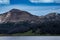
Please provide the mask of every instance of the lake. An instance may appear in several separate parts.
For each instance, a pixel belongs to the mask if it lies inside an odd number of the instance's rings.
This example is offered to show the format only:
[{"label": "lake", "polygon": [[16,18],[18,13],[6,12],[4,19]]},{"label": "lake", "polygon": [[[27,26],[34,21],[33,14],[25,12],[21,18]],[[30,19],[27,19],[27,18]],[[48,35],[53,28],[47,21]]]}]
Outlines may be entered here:
[{"label": "lake", "polygon": [[2,36],[1,35],[0,40],[60,40],[60,36]]}]

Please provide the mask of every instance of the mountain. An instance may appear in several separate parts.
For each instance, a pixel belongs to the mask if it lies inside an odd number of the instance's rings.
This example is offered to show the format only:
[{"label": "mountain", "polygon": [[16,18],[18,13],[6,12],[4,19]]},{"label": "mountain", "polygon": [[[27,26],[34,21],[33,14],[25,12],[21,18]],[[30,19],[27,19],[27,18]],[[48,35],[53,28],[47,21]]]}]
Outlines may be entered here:
[{"label": "mountain", "polygon": [[21,32],[25,32],[31,29],[31,28],[33,24],[33,28],[35,24],[39,24],[37,22],[39,21],[39,17],[31,14],[28,12],[17,9],[13,9],[5,13],[1,14],[0,15],[0,33],[12,33]]},{"label": "mountain", "polygon": [[24,32],[22,33],[27,32],[31,30],[32,30],[32,33],[39,33],[42,34],[40,33],[44,34],[43,33],[56,34],[60,34],[60,14],[59,13],[55,13],[54,11],[54,13],[50,13],[46,15],[42,16],[39,16],[33,15],[26,11],[24,11],[17,9],[13,9],[5,13],[1,14],[0,15],[0,34],[11,34],[16,33],[20,33]]},{"label": "mountain", "polygon": [[[43,35],[43,33],[48,34],[60,34],[60,13],[50,13],[44,16],[41,16],[40,18],[40,22],[38,27],[39,27],[37,30],[40,28],[40,29],[39,33],[40,31]],[[35,29],[35,31],[36,31],[36,30]]]},{"label": "mountain", "polygon": [[33,21],[34,20],[35,22],[37,18],[38,20],[38,16],[33,15],[28,12],[19,10],[17,9],[13,9],[8,12],[1,14],[0,15],[0,23],[7,22],[13,22],[26,21]]}]

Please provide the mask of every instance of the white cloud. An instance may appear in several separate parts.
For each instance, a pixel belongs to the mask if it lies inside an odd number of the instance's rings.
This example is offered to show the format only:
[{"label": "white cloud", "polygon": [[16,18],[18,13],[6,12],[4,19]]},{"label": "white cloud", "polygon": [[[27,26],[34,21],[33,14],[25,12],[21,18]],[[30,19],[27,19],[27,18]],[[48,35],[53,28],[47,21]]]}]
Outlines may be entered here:
[{"label": "white cloud", "polygon": [[53,3],[55,1],[53,0],[30,0],[30,2],[35,3]]},{"label": "white cloud", "polygon": [[0,0],[0,4],[9,4],[10,2],[10,0]]},{"label": "white cloud", "polygon": [[60,0],[54,0],[55,2],[56,3],[60,3]]}]

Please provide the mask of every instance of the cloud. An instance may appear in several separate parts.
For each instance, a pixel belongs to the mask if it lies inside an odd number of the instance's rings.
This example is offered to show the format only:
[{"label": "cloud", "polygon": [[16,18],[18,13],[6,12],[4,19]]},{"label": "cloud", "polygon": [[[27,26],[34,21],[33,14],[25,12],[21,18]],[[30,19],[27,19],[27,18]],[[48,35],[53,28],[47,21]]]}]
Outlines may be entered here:
[{"label": "cloud", "polygon": [[[60,13],[60,6],[33,6],[21,5],[9,5],[11,6],[7,5],[9,6],[0,7],[1,11],[0,9],[0,13],[4,13],[9,11],[10,10],[14,8],[18,9],[29,12],[30,13],[34,15],[41,16],[41,15],[45,15],[49,13],[54,12]],[[4,9],[3,10],[3,8],[4,8]]]},{"label": "cloud", "polygon": [[30,2],[35,3],[53,3],[55,1],[53,0],[30,0]]},{"label": "cloud", "polygon": [[60,0],[54,0],[55,2],[56,3],[60,3]]},{"label": "cloud", "polygon": [[10,0],[0,0],[0,4],[10,4]]},{"label": "cloud", "polygon": [[30,0],[30,2],[35,3],[60,3],[60,0]]}]

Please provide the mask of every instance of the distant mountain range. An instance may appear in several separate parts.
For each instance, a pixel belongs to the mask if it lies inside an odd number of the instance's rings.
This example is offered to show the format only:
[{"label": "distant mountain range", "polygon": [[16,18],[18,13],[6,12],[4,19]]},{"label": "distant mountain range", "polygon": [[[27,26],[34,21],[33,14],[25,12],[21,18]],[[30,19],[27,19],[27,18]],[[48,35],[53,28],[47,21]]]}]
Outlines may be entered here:
[{"label": "distant mountain range", "polygon": [[33,15],[28,12],[17,9],[13,9],[5,13],[1,14],[0,15],[0,33],[3,34],[9,34],[13,33],[26,32],[30,30],[32,30],[32,32],[33,32],[42,33],[40,32],[45,33],[51,33],[55,34],[59,33],[60,34],[59,30],[60,32],[60,14],[58,13],[50,13],[44,16],[39,16]]}]

